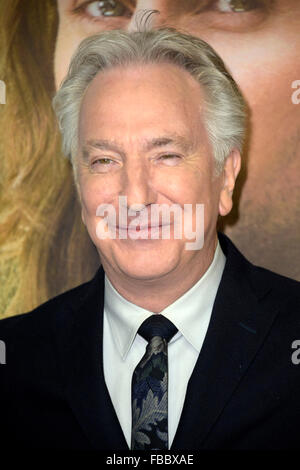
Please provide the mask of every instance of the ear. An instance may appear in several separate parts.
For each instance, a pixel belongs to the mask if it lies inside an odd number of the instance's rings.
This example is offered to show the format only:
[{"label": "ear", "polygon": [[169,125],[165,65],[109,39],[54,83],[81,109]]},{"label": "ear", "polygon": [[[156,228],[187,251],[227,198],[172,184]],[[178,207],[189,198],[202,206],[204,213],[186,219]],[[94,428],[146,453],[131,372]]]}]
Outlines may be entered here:
[{"label": "ear", "polygon": [[241,166],[241,157],[240,153],[237,149],[233,149],[227,158],[224,167],[222,176],[223,180],[220,194],[219,205],[219,215],[223,216],[227,215],[231,211],[233,203],[232,200],[233,191],[235,186],[236,179],[239,173]]}]

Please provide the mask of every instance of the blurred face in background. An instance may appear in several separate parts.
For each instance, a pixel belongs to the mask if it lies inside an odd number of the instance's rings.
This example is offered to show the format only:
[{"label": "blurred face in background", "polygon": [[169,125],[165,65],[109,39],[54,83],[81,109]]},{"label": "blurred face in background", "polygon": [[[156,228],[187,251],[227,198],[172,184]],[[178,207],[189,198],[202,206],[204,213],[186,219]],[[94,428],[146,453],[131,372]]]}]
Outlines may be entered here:
[{"label": "blurred face in background", "polygon": [[152,25],[170,25],[202,38],[210,44],[220,55],[239,86],[250,108],[250,132],[244,155],[244,168],[238,182],[236,208],[227,220],[225,232],[236,242],[238,246],[252,261],[287,275],[300,278],[299,264],[299,220],[300,192],[299,188],[300,154],[300,106],[292,102],[292,94],[296,91],[292,87],[293,82],[300,79],[300,0],[176,0],[106,1],[58,0],[59,25],[55,57],[55,74],[57,87],[65,75],[72,55],[80,42],[86,37],[106,29],[121,29],[134,28],[134,22],[141,9],[156,9],[160,11],[160,15],[153,15]]}]

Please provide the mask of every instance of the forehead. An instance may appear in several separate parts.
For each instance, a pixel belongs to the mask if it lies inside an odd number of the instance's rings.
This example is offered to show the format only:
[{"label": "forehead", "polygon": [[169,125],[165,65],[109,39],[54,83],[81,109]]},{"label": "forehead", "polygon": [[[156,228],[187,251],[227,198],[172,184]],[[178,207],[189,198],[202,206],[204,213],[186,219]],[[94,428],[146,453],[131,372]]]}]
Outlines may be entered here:
[{"label": "forehead", "polygon": [[87,89],[81,105],[80,120],[80,135],[101,131],[119,133],[126,132],[134,136],[140,131],[148,129],[163,128],[167,131],[177,133],[180,128],[187,131],[191,130],[196,126],[202,125],[203,97],[203,92],[197,81],[185,70],[172,64],[151,64],[147,65],[134,65],[123,68],[114,68],[99,72]]}]

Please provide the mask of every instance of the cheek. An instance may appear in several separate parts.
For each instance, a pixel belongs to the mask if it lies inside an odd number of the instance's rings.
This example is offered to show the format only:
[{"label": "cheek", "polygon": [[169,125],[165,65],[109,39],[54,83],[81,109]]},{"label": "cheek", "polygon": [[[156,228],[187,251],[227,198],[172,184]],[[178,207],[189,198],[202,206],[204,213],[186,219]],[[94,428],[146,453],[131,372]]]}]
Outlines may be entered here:
[{"label": "cheek", "polygon": [[186,208],[188,211],[185,216],[189,222],[191,213],[189,212],[188,205],[192,205],[192,223],[192,229],[195,231],[202,223],[202,212],[204,217],[204,229],[205,233],[213,227],[215,226],[219,211],[219,203],[220,185],[213,182],[210,173],[205,175],[200,171],[193,173],[193,176],[187,174],[182,178],[174,179],[171,184],[168,181],[168,199],[172,201],[172,203],[179,203],[183,207],[187,204]]},{"label": "cheek", "polygon": [[92,219],[96,216],[97,208],[101,203],[105,203],[107,200],[106,194],[96,180],[92,181],[88,181],[83,179],[82,178],[79,184],[80,192],[81,203],[83,211],[86,217]]},{"label": "cheek", "polygon": [[281,37],[276,38],[274,34],[261,34],[260,38],[254,34],[251,42],[250,35],[239,42],[239,47],[234,46],[230,40],[224,47],[216,41],[215,48],[220,53],[240,88],[250,108],[250,122],[251,130],[248,150],[247,169],[248,173],[247,184],[253,186],[253,192],[256,192],[256,178],[261,179],[268,175],[279,174],[282,161],[279,157],[279,148],[287,148],[287,144],[299,131],[299,117],[300,107],[294,106],[291,101],[292,90],[291,85],[293,80],[300,75],[300,62],[297,58],[300,45],[299,39],[287,40],[287,35],[283,33]]},{"label": "cheek", "polygon": [[[208,166],[204,168],[194,168],[182,174],[174,184],[173,190],[174,189],[173,193],[180,194],[180,202],[187,204],[194,204],[196,203],[207,204],[210,200],[212,196],[211,192],[212,190],[211,184],[212,178],[212,174],[210,169]],[[170,186],[172,189],[172,185],[168,183],[168,187]]]},{"label": "cheek", "polygon": [[[232,68],[233,76],[239,85],[244,96],[252,112],[251,117],[252,125],[255,126],[259,122],[265,122],[264,132],[267,130],[274,135],[274,129],[271,124],[275,125],[277,121],[281,126],[286,120],[288,113],[292,116],[294,111],[291,106],[291,85],[294,77],[300,74],[300,66],[296,67],[295,60],[295,55],[278,50],[274,55],[266,56],[262,55],[262,52],[254,51],[254,58],[249,60],[248,64],[244,63],[242,58],[240,63],[233,63]],[[256,67],[251,66],[251,61]]]},{"label": "cheek", "polygon": [[182,204],[191,204],[197,202],[200,197],[201,199],[201,186],[202,188],[201,181],[202,177],[200,171],[194,168],[189,169],[185,168],[161,168],[155,172],[152,181],[157,193],[162,195],[174,203]]},{"label": "cheek", "polygon": [[[111,199],[109,195],[103,189],[99,183],[96,179],[90,178],[89,177],[89,181],[81,181],[80,186],[80,193],[82,213],[82,218],[88,232],[93,242],[97,246],[99,246],[99,238],[97,234],[97,231],[99,227],[99,224],[103,217],[99,216],[100,205],[103,204],[110,203]],[[101,214],[106,216],[106,214]]]},{"label": "cheek", "polygon": [[58,89],[62,81],[67,73],[71,58],[77,47],[84,38],[84,36],[80,34],[75,29],[68,27],[67,23],[62,20],[59,27],[55,49],[54,62],[54,69],[55,81],[56,89]]},{"label": "cheek", "polygon": [[86,218],[92,221],[96,218],[97,209],[100,204],[110,204],[114,206],[118,203],[117,198],[120,186],[119,176],[109,176],[93,174],[85,174],[85,172],[79,170],[78,180],[79,186],[79,190],[82,208]]},{"label": "cheek", "polygon": [[260,30],[246,33],[239,32],[235,34],[230,32],[207,29],[203,23],[194,19],[190,23],[187,19],[182,25],[190,32],[200,37],[209,43],[222,58],[240,87],[247,101],[251,108],[262,110],[266,116],[270,113],[270,105],[276,109],[276,114],[272,114],[273,120],[280,119],[284,112],[290,106],[291,84],[300,74],[300,61],[298,60],[300,44],[299,26],[289,18],[283,15],[282,19],[278,18]]}]

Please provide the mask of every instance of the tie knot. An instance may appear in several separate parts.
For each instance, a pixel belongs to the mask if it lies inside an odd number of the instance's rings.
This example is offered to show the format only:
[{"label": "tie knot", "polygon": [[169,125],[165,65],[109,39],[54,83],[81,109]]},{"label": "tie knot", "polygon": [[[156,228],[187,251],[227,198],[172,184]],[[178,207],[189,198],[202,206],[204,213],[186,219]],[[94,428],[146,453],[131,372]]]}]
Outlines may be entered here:
[{"label": "tie knot", "polygon": [[158,336],[164,338],[168,343],[171,338],[175,335],[178,330],[172,322],[162,315],[158,314],[154,314],[145,320],[139,328],[138,332],[143,338],[149,342],[154,336]]}]

